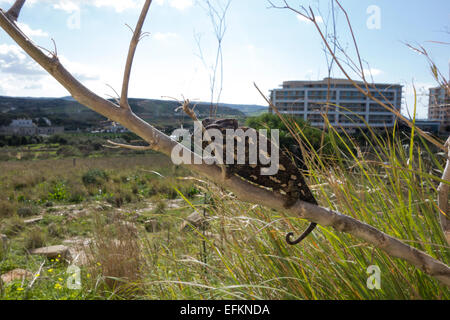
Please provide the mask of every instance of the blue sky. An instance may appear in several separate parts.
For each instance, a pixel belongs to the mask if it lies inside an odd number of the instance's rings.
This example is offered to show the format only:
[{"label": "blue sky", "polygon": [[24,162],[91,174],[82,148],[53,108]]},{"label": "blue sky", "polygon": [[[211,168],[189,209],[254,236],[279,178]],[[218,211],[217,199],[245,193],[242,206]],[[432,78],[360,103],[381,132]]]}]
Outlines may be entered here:
[{"label": "blue sky", "polygon": [[[227,28],[223,41],[224,80],[221,101],[229,103],[266,104],[253,86],[254,81],[265,92],[280,85],[284,80],[321,79],[327,76],[327,65],[320,37],[312,24],[299,18],[295,13],[285,10],[269,9],[267,0],[232,0],[227,17]],[[405,103],[412,109],[412,84],[419,92],[418,117],[426,117],[428,99],[426,95],[428,88],[436,85],[424,58],[406,47],[405,42],[425,46],[444,74],[449,75],[449,45],[433,43],[429,41],[450,42],[450,10],[450,1],[442,0],[357,0],[341,0],[349,15],[358,41],[361,54],[376,82],[399,83],[405,85]],[[111,87],[120,92],[123,69],[131,33],[125,24],[135,26],[143,0],[28,0],[19,20],[24,31],[40,46],[52,50],[54,38],[61,61],[87,86],[104,97],[115,95]],[[130,87],[130,96],[149,98],[174,97],[179,99],[183,96],[192,100],[210,101],[210,87],[209,78],[217,46],[210,20],[202,4],[204,0],[154,0],[144,27],[151,35],[140,44],[136,57]],[[19,50],[4,32],[0,30],[0,95],[23,96],[67,96],[68,92],[48,76]],[[310,5],[323,22],[319,24],[324,27],[328,19],[330,0],[312,1],[290,0],[291,6]],[[348,53],[354,55],[343,14],[337,14],[337,32],[342,45],[350,48]],[[379,14],[379,23],[370,28],[367,24],[374,16],[373,5]],[[13,0],[0,0],[0,8],[8,8]],[[200,35],[200,46],[204,56],[203,62],[199,57],[199,47],[195,35]],[[227,0],[210,0],[214,3]],[[338,71],[333,76],[342,76]]]}]

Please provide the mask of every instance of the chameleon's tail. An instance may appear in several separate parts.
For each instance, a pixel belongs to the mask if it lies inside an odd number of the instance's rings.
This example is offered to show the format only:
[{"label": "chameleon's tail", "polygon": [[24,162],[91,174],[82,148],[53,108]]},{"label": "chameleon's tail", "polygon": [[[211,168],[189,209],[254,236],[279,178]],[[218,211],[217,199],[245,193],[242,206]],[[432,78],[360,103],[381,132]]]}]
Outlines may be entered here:
[{"label": "chameleon's tail", "polygon": [[305,231],[295,240],[291,240],[291,239],[294,235],[294,233],[293,232],[289,232],[286,236],[286,240],[289,245],[295,245],[299,243],[305,238],[316,228],[317,224],[315,223],[311,223]]}]

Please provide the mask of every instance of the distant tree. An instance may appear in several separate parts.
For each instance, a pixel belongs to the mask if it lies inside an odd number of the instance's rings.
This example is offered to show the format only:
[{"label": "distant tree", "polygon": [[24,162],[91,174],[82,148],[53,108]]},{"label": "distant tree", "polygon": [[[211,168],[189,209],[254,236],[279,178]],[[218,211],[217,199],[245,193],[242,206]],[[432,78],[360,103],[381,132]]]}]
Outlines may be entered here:
[{"label": "distant tree", "polygon": [[[297,155],[300,151],[297,140],[292,136],[288,129],[282,121],[276,114],[265,113],[259,116],[249,117],[246,121],[246,125],[255,129],[268,129],[269,134],[271,129],[278,129],[280,138],[280,146],[286,148]],[[322,152],[329,155],[333,153],[333,149],[330,143],[330,134],[326,132],[323,144],[321,146],[321,140],[323,132],[321,129],[312,127],[309,123],[300,118],[290,118],[290,121],[293,121],[298,124],[304,135],[317,153],[322,148]]]},{"label": "distant tree", "polygon": [[57,143],[62,145],[66,145],[68,142],[68,140],[64,137],[61,135],[57,135],[59,134],[51,136],[48,140],[48,143]]}]

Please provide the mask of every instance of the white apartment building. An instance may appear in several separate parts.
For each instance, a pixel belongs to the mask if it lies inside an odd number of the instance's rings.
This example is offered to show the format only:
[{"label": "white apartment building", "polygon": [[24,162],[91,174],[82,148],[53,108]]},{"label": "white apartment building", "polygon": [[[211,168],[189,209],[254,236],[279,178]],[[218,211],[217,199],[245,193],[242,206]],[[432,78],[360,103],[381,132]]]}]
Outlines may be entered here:
[{"label": "white apartment building", "polygon": [[[366,97],[361,93],[346,79],[325,78],[324,80],[316,81],[285,81],[280,88],[272,90],[270,95],[272,103],[278,110],[281,114],[288,114],[302,118],[306,121],[310,122],[312,126],[322,127],[324,123],[324,119],[323,114],[326,114],[331,124],[336,127],[353,128],[366,126],[361,117],[372,127],[384,128],[385,127],[393,127],[396,119],[394,114],[372,100]],[[399,111],[401,111],[402,93],[402,86],[398,84],[371,84],[376,88],[370,89],[371,93],[378,99],[387,104],[391,104]],[[364,88],[363,82],[356,82],[359,84]],[[273,113],[270,107],[269,112]]]},{"label": "white apartment building", "polygon": [[47,127],[39,127],[30,119],[14,119],[9,126],[0,126],[0,135],[18,135],[22,136],[45,135],[49,135],[63,133],[64,131],[64,127],[55,127],[51,126]]},{"label": "white apartment building", "polygon": [[440,125],[441,131],[445,131],[450,132],[450,94],[447,87],[437,87],[435,88],[430,88],[429,93],[429,100],[428,119],[434,121],[438,121],[442,124]]},{"label": "white apartment building", "polygon": [[25,128],[31,128],[35,127],[32,120],[30,119],[15,119],[11,121],[10,127],[15,127],[20,128],[18,127]]}]

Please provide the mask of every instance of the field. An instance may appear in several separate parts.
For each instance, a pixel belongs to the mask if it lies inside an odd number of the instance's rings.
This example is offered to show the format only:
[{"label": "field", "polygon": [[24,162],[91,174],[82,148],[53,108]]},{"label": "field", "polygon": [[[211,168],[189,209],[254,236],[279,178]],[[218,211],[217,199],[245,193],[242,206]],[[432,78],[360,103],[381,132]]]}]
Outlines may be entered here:
[{"label": "field", "polygon": [[[299,246],[288,246],[284,239],[286,232],[293,231],[298,235],[307,225],[306,221],[286,217],[280,212],[238,201],[235,196],[181,167],[173,166],[167,157],[151,152],[109,151],[102,156],[101,151],[94,157],[52,156],[48,159],[12,160],[0,162],[0,230],[7,238],[0,255],[0,275],[20,268],[29,271],[27,279],[20,277],[1,286],[0,299],[450,299],[450,292],[446,287],[406,262],[389,256],[382,251],[351,236],[321,226]],[[351,137],[331,131],[328,140],[332,150],[342,150],[322,158],[315,152],[310,153],[307,180],[320,204],[357,218],[447,263],[450,257],[448,247],[440,229],[436,204],[436,191],[445,158],[414,135],[405,141],[395,136],[371,135],[372,147],[362,150]],[[62,244],[69,246],[72,257],[56,256],[51,258],[30,254],[34,248]],[[381,269],[381,288],[371,290],[367,284],[369,266],[375,265]],[[201,221],[186,224],[185,219],[196,210]],[[66,285],[79,275],[81,286],[75,290]],[[74,272],[73,264],[80,268],[80,273]],[[84,258],[72,261],[75,254]],[[34,223],[28,220],[40,216]]]}]

